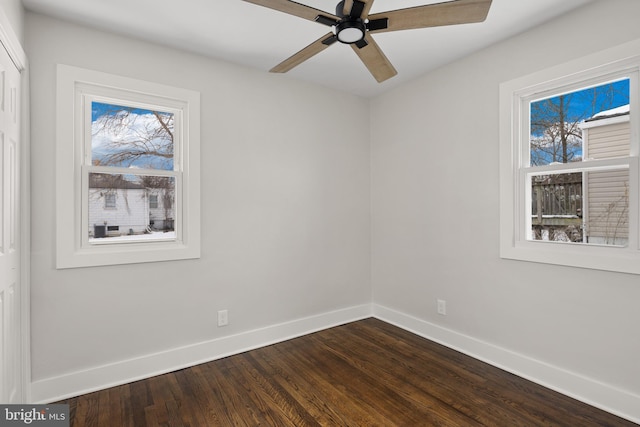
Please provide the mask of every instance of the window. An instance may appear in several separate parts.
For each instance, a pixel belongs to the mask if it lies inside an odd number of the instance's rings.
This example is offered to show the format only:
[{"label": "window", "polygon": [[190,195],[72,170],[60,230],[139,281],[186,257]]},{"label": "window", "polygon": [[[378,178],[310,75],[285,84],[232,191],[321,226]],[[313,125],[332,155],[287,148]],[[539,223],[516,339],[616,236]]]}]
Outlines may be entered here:
[{"label": "window", "polygon": [[158,196],[156,195],[150,195],[149,198],[149,208],[152,209],[157,209],[158,207]]},{"label": "window", "polygon": [[505,258],[634,273],[640,274],[639,220],[638,203],[640,192],[640,181],[638,177],[638,154],[640,150],[638,135],[638,86],[640,58],[637,54],[639,42],[606,51],[502,84],[500,89],[501,117],[500,147],[501,155],[501,256]]},{"label": "window", "polygon": [[104,194],[104,208],[107,209],[116,209],[116,194],[111,192],[109,192]]},{"label": "window", "polygon": [[57,268],[63,268],[195,258],[199,257],[199,94],[192,91],[66,66],[58,65],[57,196],[59,200],[57,214]]}]

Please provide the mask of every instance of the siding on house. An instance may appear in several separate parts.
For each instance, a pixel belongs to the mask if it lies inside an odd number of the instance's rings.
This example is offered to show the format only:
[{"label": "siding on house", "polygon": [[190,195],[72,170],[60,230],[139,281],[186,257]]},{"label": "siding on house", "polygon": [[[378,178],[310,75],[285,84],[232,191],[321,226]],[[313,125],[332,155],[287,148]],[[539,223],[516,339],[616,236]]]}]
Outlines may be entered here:
[{"label": "siding on house", "polygon": [[[149,203],[149,213],[148,217],[151,228],[157,230],[162,230],[173,229],[175,216],[174,213],[174,209],[175,201],[173,192],[167,193],[166,190],[160,189],[148,189]],[[151,196],[157,196],[157,205],[151,205]]]},{"label": "siding on house", "polygon": [[[150,230],[174,230],[174,192],[172,188],[149,188],[142,185],[134,179],[115,174],[91,173],[89,177],[89,237],[106,237],[144,233]],[[96,227],[105,230],[100,232]]]},{"label": "siding on house", "polygon": [[[628,216],[628,197],[629,175],[628,169],[610,171],[592,171],[585,174],[584,183],[587,208],[585,214],[586,236],[588,243],[597,243],[623,245],[627,244],[629,231]],[[628,109],[626,113],[612,117],[605,116],[601,118],[585,122],[583,128],[584,155],[586,159],[602,159],[628,156],[630,152],[630,143],[631,133]]]},{"label": "siding on house", "polygon": [[588,208],[585,220],[586,226],[586,235],[590,243],[597,243],[623,245],[627,243],[629,230],[628,215],[628,195],[629,175],[628,170],[617,170],[615,171],[605,171],[587,172],[585,178]]},{"label": "siding on house", "polygon": [[629,116],[623,116],[626,120],[620,123],[606,124],[602,126],[592,127],[587,128],[587,140],[585,144],[585,158],[600,159],[617,157],[629,155],[630,149],[630,123],[628,120]]},{"label": "siding on house", "polygon": [[[95,226],[104,226],[111,227],[111,231],[107,228],[107,236],[113,236],[134,233],[143,233],[148,226],[149,218],[148,200],[145,189],[117,189],[89,188],[89,236],[94,237]],[[105,198],[108,193],[115,193],[115,208],[105,207]]]}]

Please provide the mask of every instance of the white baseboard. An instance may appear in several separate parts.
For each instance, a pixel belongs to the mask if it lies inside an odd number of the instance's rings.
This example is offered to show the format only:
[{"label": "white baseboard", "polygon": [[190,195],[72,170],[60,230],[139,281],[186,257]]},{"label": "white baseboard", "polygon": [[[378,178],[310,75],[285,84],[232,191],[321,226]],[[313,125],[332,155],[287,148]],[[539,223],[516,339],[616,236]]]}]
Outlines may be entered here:
[{"label": "white baseboard", "polygon": [[379,319],[468,355],[521,377],[634,422],[640,423],[640,396],[494,345],[382,306],[365,304],[292,321],[167,351],[33,382],[31,388],[33,403],[48,403],[158,375],[218,359],[343,324],[373,316]]},{"label": "white baseboard", "polygon": [[155,376],[240,353],[339,325],[366,318],[371,317],[371,304],[366,304],[299,319],[217,339],[123,361],[33,382],[31,386],[31,403],[49,403],[107,388]]},{"label": "white baseboard", "polygon": [[382,306],[373,304],[373,316],[379,319],[482,361],[553,390],[636,423],[640,423],[640,396],[546,363],[531,358],[460,333]]}]

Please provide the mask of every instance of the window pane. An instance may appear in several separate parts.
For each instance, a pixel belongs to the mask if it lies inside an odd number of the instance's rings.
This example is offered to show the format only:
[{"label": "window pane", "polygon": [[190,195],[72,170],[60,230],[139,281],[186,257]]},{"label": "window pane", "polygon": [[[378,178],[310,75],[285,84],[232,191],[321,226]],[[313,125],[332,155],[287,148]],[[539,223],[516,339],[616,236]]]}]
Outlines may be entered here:
[{"label": "window pane", "polygon": [[129,167],[173,170],[174,150],[174,114],[170,113],[96,102],[92,102],[92,119],[91,160],[93,165],[121,167]]},{"label": "window pane", "polygon": [[582,173],[564,173],[535,176],[531,177],[531,191],[532,239],[537,240],[572,242],[583,242],[583,184]]},{"label": "window pane", "polygon": [[540,175],[531,176],[531,240],[539,240],[590,244],[624,246],[628,245],[629,221],[629,196],[628,192],[629,178],[629,169],[612,169],[606,170]]},{"label": "window pane", "polygon": [[[591,128],[604,119],[629,115],[630,79],[624,79],[617,81],[562,94],[530,103],[530,165],[535,166],[582,161],[586,150],[589,158],[599,158],[629,155],[629,149],[622,147],[607,147],[608,141],[599,141],[600,147],[594,147],[594,151],[584,146],[583,135],[583,128]],[[597,154],[601,149],[605,150],[603,154]]]},{"label": "window pane", "polygon": [[[90,242],[97,243],[175,239],[174,220],[175,178],[160,176],[89,173],[88,220],[88,234]],[[155,199],[155,204],[150,203]]]}]

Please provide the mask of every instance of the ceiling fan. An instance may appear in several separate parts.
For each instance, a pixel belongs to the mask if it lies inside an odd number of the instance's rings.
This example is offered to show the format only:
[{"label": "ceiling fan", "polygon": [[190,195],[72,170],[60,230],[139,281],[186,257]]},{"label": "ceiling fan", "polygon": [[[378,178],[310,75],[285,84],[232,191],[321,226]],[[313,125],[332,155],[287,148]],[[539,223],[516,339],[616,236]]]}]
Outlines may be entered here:
[{"label": "ceiling fan", "polygon": [[243,0],[248,2],[276,10],[332,27],[331,31],[270,70],[270,72],[284,73],[317,54],[336,42],[350,45],[377,81],[382,82],[396,75],[398,73],[369,33],[374,33],[479,22],[485,21],[493,0],[457,0],[408,8],[373,14],[369,13],[374,0],[343,0],[338,3],[335,15],[290,0]]}]

